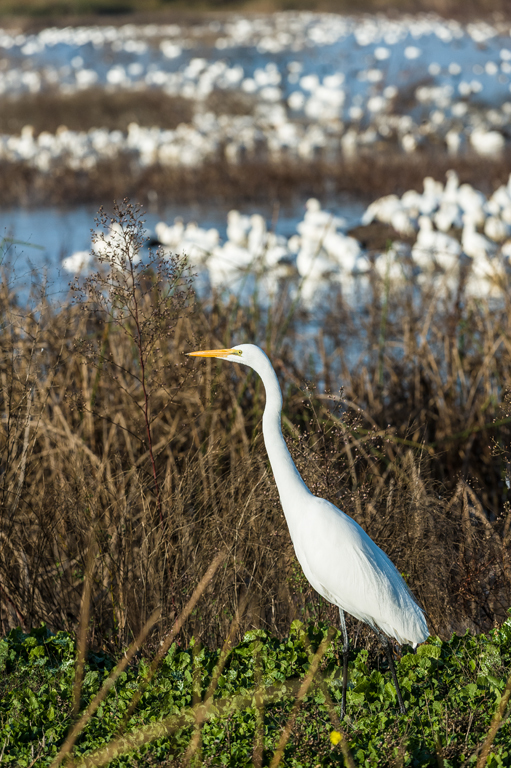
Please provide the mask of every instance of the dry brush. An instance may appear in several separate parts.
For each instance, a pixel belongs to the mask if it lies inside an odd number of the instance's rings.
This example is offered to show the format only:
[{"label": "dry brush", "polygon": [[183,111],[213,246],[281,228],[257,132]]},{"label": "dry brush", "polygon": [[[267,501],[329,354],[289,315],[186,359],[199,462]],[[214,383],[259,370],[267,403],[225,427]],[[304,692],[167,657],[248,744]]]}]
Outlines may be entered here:
[{"label": "dry brush", "polygon": [[228,554],[181,633],[185,641],[193,634],[212,646],[221,644],[242,601],[245,607],[237,632],[261,626],[285,636],[293,617],[336,620],[336,611],[311,591],[297,565],[263,445],[260,425],[265,393],[255,375],[212,360],[198,366],[183,354],[193,348],[257,341],[267,349],[281,378],[285,401],[284,430],[293,456],[310,487],[355,517],[398,566],[428,614],[431,630],[438,634],[487,629],[504,618],[511,601],[509,489],[508,485],[511,364],[508,306],[472,300],[460,293],[454,302],[424,291],[419,299],[373,285],[365,307],[355,315],[341,295],[332,295],[310,339],[310,319],[295,307],[283,283],[280,300],[267,309],[240,306],[234,298],[195,298],[190,270],[184,259],[157,255],[137,261],[144,236],[140,211],[127,203],[102,221],[105,232],[117,219],[119,240],[107,240],[98,272],[73,292],[75,299],[57,310],[44,297],[33,307],[20,306],[5,274],[1,291],[1,357],[0,594],[2,631],[46,622],[51,628],[77,629],[85,582],[90,581],[89,641],[115,648],[135,639],[156,609],[162,610],[152,639],[166,635],[216,554]]}]

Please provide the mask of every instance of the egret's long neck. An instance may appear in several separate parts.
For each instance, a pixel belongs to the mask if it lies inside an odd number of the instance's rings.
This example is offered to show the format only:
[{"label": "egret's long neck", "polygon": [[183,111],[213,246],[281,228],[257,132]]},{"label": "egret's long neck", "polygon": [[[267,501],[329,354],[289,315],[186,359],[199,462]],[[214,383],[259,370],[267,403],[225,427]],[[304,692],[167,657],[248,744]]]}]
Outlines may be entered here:
[{"label": "egret's long neck", "polygon": [[301,477],[292,459],[282,434],[281,423],[282,395],[277,376],[268,360],[268,364],[264,369],[259,371],[265,387],[266,397],[266,404],[263,416],[263,434],[266,448],[272,468],[284,511],[289,524],[295,506],[293,502],[295,496],[310,492]]}]

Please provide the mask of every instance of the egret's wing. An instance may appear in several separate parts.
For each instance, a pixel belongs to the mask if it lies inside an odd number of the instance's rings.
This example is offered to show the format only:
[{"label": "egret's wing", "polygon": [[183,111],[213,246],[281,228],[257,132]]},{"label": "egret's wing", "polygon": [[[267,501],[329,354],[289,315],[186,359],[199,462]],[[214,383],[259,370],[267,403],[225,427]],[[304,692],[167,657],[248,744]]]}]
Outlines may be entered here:
[{"label": "egret's wing", "polygon": [[323,499],[317,499],[305,532],[296,538],[295,548],[305,574],[312,585],[323,597],[355,617],[395,638],[400,642],[418,643],[427,638],[428,633],[424,615],[398,571],[387,556],[354,520]]}]

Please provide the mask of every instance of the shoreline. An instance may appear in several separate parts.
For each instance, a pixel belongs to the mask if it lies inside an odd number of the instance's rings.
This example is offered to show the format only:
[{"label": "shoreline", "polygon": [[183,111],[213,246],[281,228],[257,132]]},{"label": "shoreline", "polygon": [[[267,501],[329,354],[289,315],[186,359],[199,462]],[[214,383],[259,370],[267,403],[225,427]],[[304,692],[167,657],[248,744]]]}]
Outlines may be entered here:
[{"label": "shoreline", "polygon": [[356,198],[371,200],[387,194],[402,194],[409,189],[421,190],[426,175],[444,183],[447,170],[456,170],[462,183],[467,183],[489,195],[500,185],[506,183],[511,172],[511,151],[498,158],[485,158],[472,153],[459,157],[432,152],[409,155],[387,151],[367,153],[351,159],[341,159],[334,164],[326,161],[276,163],[255,162],[233,165],[224,161],[212,162],[193,168],[154,165],[143,168],[134,166],[128,157],[119,156],[110,161],[102,161],[89,171],[74,171],[67,167],[44,174],[26,163],[0,163],[0,174],[4,182],[0,188],[0,207],[38,207],[42,205],[74,205],[128,198],[143,204],[160,204],[206,202],[234,205],[254,203],[287,203],[310,196],[322,199],[339,194],[348,194]]},{"label": "shoreline", "polygon": [[[77,3],[72,0],[62,0],[58,4],[49,0],[18,2],[0,0],[0,28],[18,28],[25,33],[33,33],[50,26],[58,27],[95,25],[99,26],[114,25],[160,23],[178,23],[191,26],[205,20],[223,20],[234,15],[254,16],[293,11],[299,12],[328,13],[336,15],[360,17],[371,15],[393,18],[434,14],[443,19],[450,19],[462,22],[481,20],[504,23],[511,20],[511,9],[505,0],[494,1],[490,10],[485,0],[450,0],[443,2],[436,0],[395,0],[391,3],[380,0],[365,0],[355,3],[350,0],[294,0],[260,0],[201,2],[174,0],[172,7],[160,0],[148,3],[141,0],[93,0],[81,3],[82,12],[76,13]],[[60,8],[60,13],[54,10]]]}]

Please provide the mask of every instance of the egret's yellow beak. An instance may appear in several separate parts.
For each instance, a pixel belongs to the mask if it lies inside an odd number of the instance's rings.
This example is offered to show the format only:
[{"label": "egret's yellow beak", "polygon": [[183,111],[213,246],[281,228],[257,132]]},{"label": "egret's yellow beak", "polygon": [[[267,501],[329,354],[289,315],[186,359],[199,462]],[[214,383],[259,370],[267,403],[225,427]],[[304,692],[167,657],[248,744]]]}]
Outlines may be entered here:
[{"label": "egret's yellow beak", "polygon": [[238,355],[240,350],[230,349],[220,349],[218,350],[210,350],[196,351],[187,353],[188,356],[207,357],[225,358],[231,355]]}]

